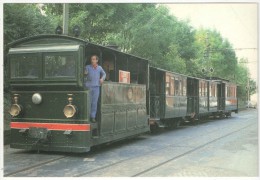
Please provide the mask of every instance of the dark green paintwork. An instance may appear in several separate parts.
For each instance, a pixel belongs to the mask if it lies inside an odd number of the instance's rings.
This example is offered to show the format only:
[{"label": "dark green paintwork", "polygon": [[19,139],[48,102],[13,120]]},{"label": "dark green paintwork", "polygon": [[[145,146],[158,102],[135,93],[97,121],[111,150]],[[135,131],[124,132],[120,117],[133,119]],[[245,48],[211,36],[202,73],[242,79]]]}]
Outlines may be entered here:
[{"label": "dark green paintwork", "polygon": [[[11,97],[15,94],[19,94],[18,103],[23,107],[22,114],[10,120],[13,122],[61,123],[80,124],[90,124],[91,128],[90,131],[73,131],[71,135],[66,135],[65,131],[50,130],[47,141],[39,141],[28,133],[29,131],[22,132],[18,129],[11,129],[11,147],[15,148],[39,150],[50,151],[83,152],[89,151],[92,146],[125,138],[149,131],[147,106],[146,101],[146,95],[148,80],[148,61],[122,52],[87,42],[83,40],[65,36],[53,35],[42,35],[24,39],[15,42],[9,45],[8,62],[8,68],[12,65],[12,57],[22,55],[26,55],[27,53],[34,54],[38,61],[37,69],[39,77],[34,79],[22,78],[11,78],[9,68],[9,81],[11,89]],[[83,73],[86,63],[86,59],[92,54],[97,54],[101,57],[110,57],[115,57],[115,67],[118,72],[117,63],[121,63],[123,70],[131,69],[134,73],[140,73],[137,77],[144,85],[132,84],[127,85],[116,83],[105,83],[101,90],[101,97],[99,103],[99,109],[97,115],[97,123],[92,123],[89,121],[90,101],[89,92],[84,86],[84,77]],[[45,69],[43,58],[46,54],[57,54],[61,55],[68,54],[73,56],[76,63],[76,76],[71,78],[49,78],[45,76]],[[140,102],[124,102],[126,93],[124,92],[125,88],[129,88],[140,89],[141,95],[143,96]],[[77,107],[77,114],[71,118],[66,118],[63,112],[64,107],[68,104],[68,94],[73,94],[73,99],[72,104]],[[113,103],[103,103],[103,95],[105,86],[109,86],[117,90],[116,96]],[[42,103],[37,105],[32,103],[32,95],[35,93],[40,93],[42,97]],[[124,66],[124,60],[136,62],[131,64],[131,66]],[[140,72],[138,67],[142,67],[144,71]],[[101,58],[100,62],[101,66],[103,61]],[[114,78],[118,78],[117,74]],[[119,73],[115,71],[115,74]]]},{"label": "dark green paintwork", "polygon": [[[77,123],[86,123],[89,119],[88,114],[89,116],[89,107],[88,109],[89,101],[89,94],[87,90],[85,91],[49,91],[13,91],[12,94],[19,94],[19,103],[23,108],[22,114],[12,120],[17,121],[36,121],[53,122],[53,121],[57,122],[62,121],[60,122]],[[73,100],[72,104],[77,107],[77,114],[72,118],[67,119],[63,112],[64,107],[68,104],[68,94],[73,94]],[[40,93],[42,97],[42,103],[38,104],[34,104],[32,101],[32,96],[35,92]]]}]

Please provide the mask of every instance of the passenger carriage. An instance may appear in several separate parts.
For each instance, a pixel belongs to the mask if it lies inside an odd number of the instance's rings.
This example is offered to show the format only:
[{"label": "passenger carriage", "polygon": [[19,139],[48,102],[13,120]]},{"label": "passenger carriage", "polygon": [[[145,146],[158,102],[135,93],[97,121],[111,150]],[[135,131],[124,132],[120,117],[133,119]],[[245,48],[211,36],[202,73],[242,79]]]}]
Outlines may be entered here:
[{"label": "passenger carriage", "polygon": [[151,128],[153,129],[157,127],[177,127],[184,120],[187,115],[187,76],[180,74],[153,67],[150,67],[150,120]]}]

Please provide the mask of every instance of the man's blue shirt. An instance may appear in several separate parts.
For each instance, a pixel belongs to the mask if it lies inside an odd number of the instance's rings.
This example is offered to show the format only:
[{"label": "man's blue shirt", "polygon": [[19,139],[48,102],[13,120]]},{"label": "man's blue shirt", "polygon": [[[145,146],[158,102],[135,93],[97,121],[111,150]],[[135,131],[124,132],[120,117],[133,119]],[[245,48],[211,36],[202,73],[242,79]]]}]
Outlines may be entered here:
[{"label": "man's blue shirt", "polygon": [[85,82],[86,87],[95,87],[100,86],[100,79],[102,78],[104,81],[106,77],[106,74],[102,67],[98,65],[98,66],[94,68],[92,65],[87,65],[85,68],[85,69],[87,72],[88,73],[86,79],[86,84]]}]

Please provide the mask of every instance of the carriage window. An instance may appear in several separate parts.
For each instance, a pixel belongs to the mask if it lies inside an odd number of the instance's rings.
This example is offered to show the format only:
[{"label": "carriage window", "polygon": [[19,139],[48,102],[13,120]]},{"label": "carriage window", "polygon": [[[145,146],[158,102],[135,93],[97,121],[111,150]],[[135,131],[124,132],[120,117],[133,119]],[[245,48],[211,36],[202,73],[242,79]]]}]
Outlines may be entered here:
[{"label": "carriage window", "polygon": [[204,96],[205,90],[205,86],[204,82],[200,83],[202,84],[201,87],[202,85],[202,90],[201,93],[202,91],[201,96]]},{"label": "carriage window", "polygon": [[216,97],[216,88],[215,84],[211,84],[211,88],[210,95],[212,97]]},{"label": "carriage window", "polygon": [[37,56],[36,54],[19,54],[15,55],[10,55],[11,67],[11,78],[39,78],[39,68]]},{"label": "carriage window", "polygon": [[170,91],[170,76],[168,75],[166,75],[166,82],[165,87],[166,85],[165,90],[165,94],[168,95],[169,95]]},{"label": "carriage window", "polygon": [[200,81],[199,86],[199,94],[201,97],[202,89],[202,83]]},{"label": "carriage window", "polygon": [[217,86],[215,85],[213,85],[213,97],[217,97]]},{"label": "carriage window", "polygon": [[205,82],[201,82],[200,85],[200,90],[201,88],[200,92],[200,96],[206,96],[207,91],[206,87],[206,83]]},{"label": "carriage window", "polygon": [[204,96],[206,97],[208,93],[208,85],[206,81],[204,84],[205,93],[204,91]]},{"label": "carriage window", "polygon": [[180,79],[179,82],[179,95],[181,95],[182,97],[183,93],[182,92],[183,88],[182,79]]},{"label": "carriage window", "polygon": [[45,72],[45,77],[50,78],[55,78],[70,77],[75,77],[76,71],[76,62],[74,57],[72,56],[74,55],[46,55],[44,56]]},{"label": "carriage window", "polygon": [[210,85],[209,89],[210,87],[209,92],[209,97],[213,97],[213,85],[211,83]]},{"label": "carriage window", "polygon": [[183,79],[183,96],[186,96],[187,95],[186,88],[187,82],[186,84],[186,79]]},{"label": "carriage window", "polygon": [[171,84],[170,82],[171,89],[170,87],[170,95],[174,96],[174,77],[171,77],[170,80]]},{"label": "carriage window", "polygon": [[230,97],[230,87],[227,87],[227,97]]},{"label": "carriage window", "polygon": [[204,88],[204,82],[200,82],[200,88],[199,86],[200,92],[200,96],[204,96],[205,89]]},{"label": "carriage window", "polygon": [[175,95],[179,95],[180,93],[179,88],[180,90],[180,86],[178,78],[175,78]]},{"label": "carriage window", "polygon": [[235,94],[235,87],[233,86],[231,87],[230,88],[230,97],[236,97]]}]

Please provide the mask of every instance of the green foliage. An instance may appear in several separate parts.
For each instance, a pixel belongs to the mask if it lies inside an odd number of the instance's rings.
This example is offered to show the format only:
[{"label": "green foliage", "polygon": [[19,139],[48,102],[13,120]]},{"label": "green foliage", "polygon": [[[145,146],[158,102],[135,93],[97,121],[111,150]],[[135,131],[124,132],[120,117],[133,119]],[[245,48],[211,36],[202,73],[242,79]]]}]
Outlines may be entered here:
[{"label": "green foliage", "polygon": [[186,61],[180,57],[180,56],[177,49],[176,45],[171,45],[169,48],[169,52],[164,56],[166,61],[162,68],[170,70],[174,72],[180,73],[182,74],[186,74]]},{"label": "green foliage", "polygon": [[246,59],[240,59],[239,63],[238,64],[236,67],[236,72],[235,81],[238,85],[239,86],[237,94],[238,97],[245,101],[247,100],[247,96],[248,84],[249,82],[249,94],[251,95],[255,94],[257,89],[256,84],[256,82],[254,80],[250,79],[249,73],[249,69],[246,66],[244,62],[248,62],[247,61]]},{"label": "green foliage", "polygon": [[53,33],[54,31],[54,23],[52,23],[52,19],[47,16],[42,15],[40,10],[37,6],[37,4],[10,4],[6,3],[5,5],[4,3],[4,45],[6,45],[11,42],[17,40],[21,38],[27,37],[40,34]]},{"label": "green foliage", "polygon": [[[196,47],[198,48],[196,60],[195,61],[199,68],[201,68],[197,70],[197,72],[201,72],[202,68],[206,69],[207,71],[211,66],[214,70],[213,74],[208,72],[204,76],[213,76],[222,78],[226,79],[230,79],[234,78],[235,74],[235,71],[237,63],[237,59],[235,55],[235,53],[230,43],[221,36],[221,34],[214,30],[213,31],[205,29],[199,29],[196,33]],[[201,73],[198,73],[199,76],[203,76]]]},{"label": "green foliage", "polygon": [[194,32],[192,28],[186,22],[178,21],[175,16],[170,15],[168,9],[163,6],[159,6],[157,7],[150,7],[145,10],[141,12],[136,14],[124,27],[119,34],[109,37],[110,41],[114,42],[120,46],[124,52],[128,52],[151,60],[152,65],[163,68],[169,70],[181,73],[186,73],[186,67],[190,67],[191,62],[189,61],[195,56],[194,39]]},{"label": "green foliage", "polygon": [[[74,3],[69,5],[69,27],[70,33],[72,36],[73,26],[78,25],[81,29],[80,38],[93,42],[100,44],[107,43],[107,37],[112,34],[117,34],[122,29],[129,19],[131,19],[134,15],[140,11],[142,11],[148,7],[155,6],[152,4],[98,4],[100,3],[92,4],[78,4]],[[48,15],[57,17],[61,20],[63,10],[62,9],[62,4],[44,4],[43,9]],[[58,21],[59,25],[62,21]]]},{"label": "green foliage", "polygon": [[[194,30],[190,25],[188,21],[180,21],[175,16],[171,15],[166,7],[153,4],[119,4],[115,3],[111,4],[83,4],[71,3],[69,6],[69,35],[73,35],[73,27],[76,25],[80,26],[81,30],[80,38],[96,43],[106,45],[111,44],[115,44],[119,46],[123,52],[131,53],[151,60],[152,65],[172,71],[185,74],[199,77],[214,76],[230,80],[237,83],[242,87],[247,86],[248,74],[248,69],[242,64],[237,62],[237,58],[231,44],[225,39],[216,30],[202,29]],[[44,13],[40,11],[39,4],[4,4],[4,45],[21,38],[39,34],[53,34],[57,26],[62,24],[63,4],[43,4],[41,7]],[[238,96],[245,97],[246,92],[245,88],[239,88]],[[251,94],[255,92],[255,81],[249,81],[252,86],[250,90]],[[202,67],[208,70],[211,67],[215,68],[213,73],[208,72],[202,73]]]},{"label": "green foliage", "polygon": [[244,101],[248,100],[247,99],[247,92],[246,88],[248,79],[249,78],[248,75],[248,70],[244,64],[239,63],[237,66],[236,71],[236,83],[238,84],[238,88],[237,95],[239,97]]},{"label": "green foliage", "polygon": [[[7,64],[6,61],[6,45],[16,40],[27,37],[35,35],[53,33],[55,28],[54,29],[55,25],[50,17],[46,16],[43,15],[40,10],[37,4],[13,4],[5,3],[4,6],[4,44],[5,48],[4,65],[5,69]],[[4,81],[4,90],[8,92],[8,85],[6,81]],[[8,71],[7,73],[6,69],[4,72],[4,79],[6,79]]]}]

